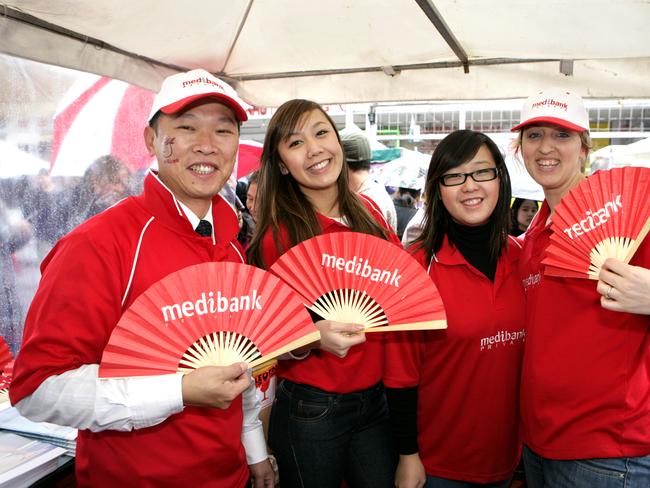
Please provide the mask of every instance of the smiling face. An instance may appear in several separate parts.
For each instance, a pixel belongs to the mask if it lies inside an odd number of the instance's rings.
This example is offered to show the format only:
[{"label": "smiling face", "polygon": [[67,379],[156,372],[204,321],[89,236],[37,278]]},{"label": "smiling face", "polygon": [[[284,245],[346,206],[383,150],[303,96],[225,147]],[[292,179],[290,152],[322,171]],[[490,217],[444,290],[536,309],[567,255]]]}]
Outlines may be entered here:
[{"label": "smiling face", "polygon": [[521,152],[527,171],[536,182],[542,186],[546,195],[553,194],[562,196],[581,181],[583,177],[581,173],[581,167],[586,158],[587,152],[582,144],[580,133],[554,125],[546,124],[537,126],[529,126],[523,129],[521,140]]},{"label": "smiling face", "polygon": [[518,209],[517,214],[517,222],[520,229],[525,231],[527,229],[538,210],[538,207],[535,201],[529,200],[525,200]]},{"label": "smiling face", "polygon": [[171,115],[160,114],[155,129],[148,126],[145,130],[145,142],[150,154],[155,155],[158,161],[159,171],[158,176],[175,195],[177,199],[181,201],[200,217],[205,215],[212,199],[222,188],[232,173],[238,149],[239,137],[238,124],[231,109],[219,102],[205,101],[194,105],[179,115]]},{"label": "smiling face", "polygon": [[[467,226],[477,226],[487,224],[497,204],[499,197],[499,177],[489,181],[477,182],[470,176],[468,176],[463,184],[455,186],[444,186],[440,183],[440,196],[445,207],[455,222]],[[444,174],[468,173],[487,168],[495,168],[496,164],[492,155],[487,146],[483,144],[469,161],[449,170]]]},{"label": "smiling face", "polygon": [[343,153],[335,129],[321,111],[316,109],[303,115],[296,127],[292,130],[287,138],[280,142],[278,150],[281,161],[280,166],[283,173],[289,173],[295,179],[303,193],[314,203],[323,199],[323,194],[334,195],[338,193],[337,182],[343,166]]}]

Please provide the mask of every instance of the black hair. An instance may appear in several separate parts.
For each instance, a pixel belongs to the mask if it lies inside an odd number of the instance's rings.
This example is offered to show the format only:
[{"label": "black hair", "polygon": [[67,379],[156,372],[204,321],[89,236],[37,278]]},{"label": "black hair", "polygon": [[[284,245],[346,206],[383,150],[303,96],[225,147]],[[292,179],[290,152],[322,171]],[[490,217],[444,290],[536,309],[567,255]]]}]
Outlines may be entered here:
[{"label": "black hair", "polygon": [[423,229],[416,241],[416,246],[424,250],[428,260],[441,248],[444,238],[449,232],[452,218],[442,201],[440,193],[440,179],[442,175],[472,159],[484,144],[490,152],[496,164],[498,170],[499,188],[499,196],[496,206],[489,219],[490,229],[490,237],[487,244],[490,258],[496,261],[507,244],[510,214],[511,187],[509,175],[502,153],[496,144],[485,134],[469,130],[458,130],[448,135],[438,144],[432,156],[425,184],[425,192],[427,196]]}]

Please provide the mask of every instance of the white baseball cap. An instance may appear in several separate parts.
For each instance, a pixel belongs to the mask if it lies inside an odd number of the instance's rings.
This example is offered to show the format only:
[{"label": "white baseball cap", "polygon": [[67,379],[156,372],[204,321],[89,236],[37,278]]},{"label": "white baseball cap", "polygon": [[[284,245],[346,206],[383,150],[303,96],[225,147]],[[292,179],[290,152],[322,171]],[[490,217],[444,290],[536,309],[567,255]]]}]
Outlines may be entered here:
[{"label": "white baseball cap", "polygon": [[246,105],[238,96],[235,90],[228,84],[202,69],[196,69],[187,72],[177,73],[166,78],[163,82],[160,90],[154,99],[148,122],[160,111],[166,114],[173,114],[178,112],[194,101],[204,98],[214,98],[231,108],[240,122],[248,119],[245,107]]},{"label": "white baseball cap", "polygon": [[550,88],[539,92],[526,100],[521,112],[521,122],[510,130],[513,132],[517,131],[529,125],[547,122],[578,132],[589,131],[589,118],[588,113],[580,96],[568,90],[560,88]]}]

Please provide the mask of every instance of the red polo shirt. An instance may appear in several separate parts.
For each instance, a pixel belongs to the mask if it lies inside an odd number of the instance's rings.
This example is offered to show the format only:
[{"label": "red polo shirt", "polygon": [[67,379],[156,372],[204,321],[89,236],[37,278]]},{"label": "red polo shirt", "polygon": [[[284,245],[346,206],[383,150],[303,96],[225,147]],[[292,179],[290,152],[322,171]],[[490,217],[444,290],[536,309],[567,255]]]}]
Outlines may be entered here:
[{"label": "red polo shirt", "polygon": [[[609,457],[644,456],[650,454],[650,340],[648,336],[650,316],[613,312],[602,308],[594,280],[545,276],[541,265],[551,234],[550,226],[545,225],[549,214],[549,205],[545,202],[526,234],[520,270],[527,297],[527,336],[522,377],[521,402],[524,442],[536,453],[551,459],[575,459]],[[650,242],[646,238],[630,263],[650,268]]]},{"label": "red polo shirt", "polygon": [[414,255],[425,268],[429,266],[429,274],[439,290],[445,306],[448,328],[444,330],[411,332],[387,337],[386,386],[396,388],[418,386],[418,435],[419,455],[427,474],[438,477],[480,483],[496,482],[510,477],[518,463],[521,446],[518,419],[518,401],[521,364],[525,338],[525,299],[518,277],[519,243],[510,237],[508,248],[498,261],[494,283],[468,263],[459,251],[446,240],[430,266],[421,250]]},{"label": "red polo shirt", "polygon": [[[312,350],[307,358],[300,360],[287,359],[279,361],[277,373],[279,377],[285,378],[296,383],[313,386],[325,391],[336,393],[348,393],[368,388],[379,382],[382,378],[383,368],[383,349],[384,333],[368,333],[364,343],[351,348],[345,358],[340,358],[328,352],[317,349]],[[262,256],[267,269],[280,257],[273,240],[272,234],[269,230],[265,235],[262,242]],[[351,232],[347,226],[325,216],[316,214],[324,234],[335,232]],[[376,205],[367,199],[362,198],[368,209],[378,222],[384,227],[389,229]],[[280,243],[285,250],[290,247],[288,237],[281,228]],[[399,247],[399,241],[391,231],[390,240]]]}]

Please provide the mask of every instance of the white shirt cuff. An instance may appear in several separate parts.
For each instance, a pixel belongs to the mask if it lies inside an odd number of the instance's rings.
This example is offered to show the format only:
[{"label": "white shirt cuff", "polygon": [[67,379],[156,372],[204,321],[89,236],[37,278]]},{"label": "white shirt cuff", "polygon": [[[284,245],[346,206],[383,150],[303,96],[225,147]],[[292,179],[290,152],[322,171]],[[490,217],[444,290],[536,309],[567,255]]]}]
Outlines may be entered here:
[{"label": "white shirt cuff", "polygon": [[241,440],[246,452],[247,462],[249,465],[258,463],[268,458],[268,454],[265,440],[263,427],[261,423],[260,423],[259,427],[246,431],[242,432]]},{"label": "white shirt cuff", "polygon": [[132,422],[135,429],[150,427],[159,424],[170,416],[183,410],[182,387],[182,374],[171,374],[158,376],[130,378],[120,386],[125,387],[127,391],[124,397],[128,402],[132,415]]}]

